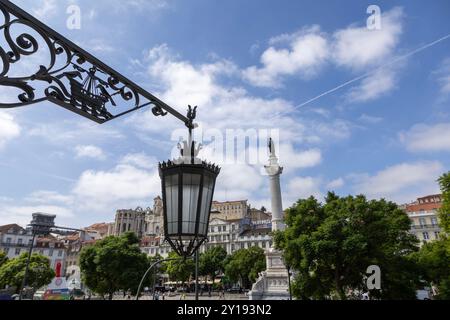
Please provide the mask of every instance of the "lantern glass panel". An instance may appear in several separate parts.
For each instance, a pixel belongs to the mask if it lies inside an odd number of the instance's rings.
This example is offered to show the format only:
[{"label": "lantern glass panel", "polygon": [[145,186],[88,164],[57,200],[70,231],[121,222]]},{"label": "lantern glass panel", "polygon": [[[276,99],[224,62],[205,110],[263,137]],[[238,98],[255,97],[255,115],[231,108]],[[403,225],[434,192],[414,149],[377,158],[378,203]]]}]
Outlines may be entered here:
[{"label": "lantern glass panel", "polygon": [[207,236],[207,230],[209,215],[211,204],[213,193],[214,185],[214,181],[209,175],[205,175],[204,178],[202,198],[201,205],[201,209],[199,221],[199,229],[198,234],[203,236]]},{"label": "lantern glass panel", "polygon": [[167,215],[167,226],[168,234],[178,234],[178,209],[179,187],[179,176],[180,175],[176,174],[166,176],[165,187],[166,199],[167,211],[166,209]]},{"label": "lantern glass panel", "polygon": [[184,173],[183,176],[183,201],[182,224],[182,233],[194,235],[195,231],[197,212],[199,197],[201,174],[192,174]]}]

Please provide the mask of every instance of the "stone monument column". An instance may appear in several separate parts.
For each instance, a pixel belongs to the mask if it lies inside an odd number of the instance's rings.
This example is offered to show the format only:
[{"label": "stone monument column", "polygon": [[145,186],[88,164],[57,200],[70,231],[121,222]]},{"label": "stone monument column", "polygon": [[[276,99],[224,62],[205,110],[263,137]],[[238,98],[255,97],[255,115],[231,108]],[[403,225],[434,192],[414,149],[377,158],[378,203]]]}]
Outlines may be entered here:
[{"label": "stone monument column", "polygon": [[271,202],[272,216],[272,231],[282,231],[285,229],[283,208],[282,207],[282,202],[280,182],[280,176],[283,172],[283,168],[279,165],[278,160],[275,153],[275,147],[272,139],[271,138],[269,144],[270,156],[269,161],[269,165],[265,166],[265,169],[269,177],[270,185]]},{"label": "stone monument column", "polygon": [[[249,295],[249,300],[288,300],[290,296],[289,294],[288,273],[287,269],[283,261],[281,252],[275,249],[273,246],[266,252],[266,263],[267,267],[266,271],[262,272],[254,285]],[[269,145],[270,156],[269,161],[269,165],[265,166],[266,171],[269,177],[271,198],[272,216],[272,231],[281,231],[285,230],[284,215],[282,204],[280,181],[280,177],[284,169],[279,164],[276,155],[274,142],[270,138]]]}]

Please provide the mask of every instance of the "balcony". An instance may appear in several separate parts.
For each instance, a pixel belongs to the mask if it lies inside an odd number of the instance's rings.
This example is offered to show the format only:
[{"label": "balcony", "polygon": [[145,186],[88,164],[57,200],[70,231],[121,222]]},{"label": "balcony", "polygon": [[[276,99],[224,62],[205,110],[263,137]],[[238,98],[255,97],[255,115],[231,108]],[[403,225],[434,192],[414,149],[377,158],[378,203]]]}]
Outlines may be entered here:
[{"label": "balcony", "polygon": [[440,228],[438,224],[426,224],[422,225],[412,225],[411,228],[412,230],[429,229],[440,229]]},{"label": "balcony", "polygon": [[0,244],[1,247],[6,247],[10,248],[13,247],[17,247],[24,248],[29,247],[29,244],[21,243],[22,244],[16,243],[3,242],[1,243]]}]

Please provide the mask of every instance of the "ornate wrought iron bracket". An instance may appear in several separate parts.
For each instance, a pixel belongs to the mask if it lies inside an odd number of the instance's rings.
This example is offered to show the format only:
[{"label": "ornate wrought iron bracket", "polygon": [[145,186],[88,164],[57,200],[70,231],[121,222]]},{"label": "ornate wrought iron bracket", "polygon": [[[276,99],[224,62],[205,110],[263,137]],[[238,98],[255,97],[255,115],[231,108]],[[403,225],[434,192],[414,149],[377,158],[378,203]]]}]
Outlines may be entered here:
[{"label": "ornate wrought iron bracket", "polygon": [[[12,108],[25,106],[45,101],[49,101],[98,123],[104,123],[145,107],[151,106],[154,116],[165,116],[169,113],[182,121],[188,128],[193,129],[193,119],[186,117],[162,101],[55,31],[8,0],[0,0],[0,10],[3,15],[3,20],[0,24],[0,33],[3,33],[4,41],[0,41],[0,88],[8,88],[17,91],[15,101],[5,103],[0,100],[0,108]],[[11,70],[18,66],[20,72],[19,62],[29,56],[36,55],[46,50],[49,54],[46,65],[36,66],[35,70],[20,70],[28,74],[16,76]],[[13,29],[20,34],[14,36]],[[40,48],[43,43],[44,50]]]}]

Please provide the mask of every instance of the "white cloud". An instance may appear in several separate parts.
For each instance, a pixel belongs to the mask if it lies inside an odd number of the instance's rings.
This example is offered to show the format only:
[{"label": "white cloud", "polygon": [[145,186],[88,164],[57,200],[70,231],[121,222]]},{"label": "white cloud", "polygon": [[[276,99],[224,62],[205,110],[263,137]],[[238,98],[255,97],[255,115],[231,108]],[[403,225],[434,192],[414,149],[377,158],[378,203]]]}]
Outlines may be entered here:
[{"label": "white cloud", "polygon": [[373,175],[366,174],[352,175],[348,177],[354,181],[354,191],[359,194],[364,194],[372,198],[385,198],[400,202],[408,202],[422,195],[438,192],[438,185],[436,181],[444,169],[441,163],[436,161],[422,161],[424,162],[404,163],[388,167],[380,171]]},{"label": "white cloud", "polygon": [[67,146],[71,144],[75,146],[79,144],[88,144],[114,140],[124,138],[124,135],[119,130],[81,121],[58,121],[58,122],[34,124],[27,133],[30,137],[35,137],[42,138],[51,143],[57,145]]},{"label": "white cloud", "polygon": [[287,190],[284,190],[283,197],[286,206],[290,206],[293,202],[294,203],[299,199],[305,199],[314,196],[317,200],[322,200],[323,194],[320,189],[321,188],[322,180],[316,177],[295,177],[288,182],[287,186]]},{"label": "white cloud", "polygon": [[326,187],[330,190],[332,191],[336,189],[342,188],[344,186],[345,182],[346,181],[342,178],[338,178],[338,179],[333,180],[328,183]]},{"label": "white cloud", "polygon": [[360,69],[381,62],[392,54],[398,43],[403,30],[402,24],[403,12],[402,8],[396,7],[382,15],[381,21],[382,25],[380,30],[370,30],[365,26],[358,27],[352,26],[334,33],[333,57],[337,65],[348,67],[352,69]]},{"label": "white cloud", "polygon": [[442,62],[438,70],[432,73],[437,76],[437,80],[440,86],[440,90],[443,95],[446,96],[450,93],[450,58],[447,58]]},{"label": "white cloud", "polygon": [[0,114],[0,149],[4,147],[6,143],[7,143],[11,140],[18,137],[20,135],[21,129],[19,125],[15,120],[13,116],[9,114],[4,111],[3,110]]},{"label": "white cloud", "polygon": [[282,84],[281,77],[297,74],[307,77],[314,75],[317,71],[326,61],[329,49],[327,40],[320,30],[318,26],[313,27],[291,35],[284,35],[272,40],[271,44],[282,42],[289,42],[289,48],[277,48],[273,46],[269,47],[261,56],[261,60],[262,68],[252,66],[243,71],[243,77],[253,85],[263,87],[280,87]]},{"label": "white cloud", "polygon": [[91,209],[98,212],[113,211],[118,208],[125,207],[136,206],[143,203],[149,203],[151,199],[160,193],[160,179],[157,170],[147,171],[130,165],[120,164],[109,171],[98,171],[90,170],[83,173],[77,182],[72,192],[78,199],[83,199],[83,203],[80,203],[81,207],[87,209]]},{"label": "white cloud", "polygon": [[100,160],[105,160],[106,156],[102,149],[96,146],[90,145],[79,145],[75,147],[76,158],[88,158]]},{"label": "white cloud", "polygon": [[38,5],[32,10],[34,16],[41,20],[48,18],[55,15],[58,9],[56,0],[41,0],[43,1],[38,1]]},{"label": "white cloud", "polygon": [[312,149],[303,151],[299,151],[295,150],[291,144],[287,144],[283,143],[279,148],[279,160],[281,164],[285,167],[287,171],[294,170],[300,168],[305,168],[314,167],[318,165],[322,162],[322,155],[320,149]]},{"label": "white cloud", "polygon": [[57,216],[57,222],[67,221],[75,216],[72,211],[66,207],[50,205],[31,205],[19,206],[0,204],[0,220],[3,224],[16,223],[22,226],[28,225],[31,221],[32,217],[32,213],[42,213],[53,214]]},{"label": "white cloud", "polygon": [[419,124],[412,127],[409,131],[400,133],[399,136],[400,140],[406,147],[409,151],[416,152],[425,152],[450,151],[450,123],[439,123],[434,125]]},{"label": "white cloud", "polygon": [[56,203],[66,205],[72,205],[73,203],[73,197],[69,195],[64,195],[54,191],[42,190],[38,191],[36,191],[32,193],[28,196],[25,199],[26,202],[37,204],[46,204],[50,203],[54,204]]},{"label": "white cloud", "polygon": [[139,153],[127,154],[126,156],[121,159],[120,163],[126,165],[126,164],[138,167],[138,168],[147,169],[154,169],[156,165],[158,162],[156,158],[154,157],[149,156],[142,152],[143,153]]},{"label": "white cloud", "polygon": [[360,121],[371,124],[375,124],[379,123],[384,120],[383,119],[382,117],[378,117],[365,114],[362,114],[359,119]]},{"label": "white cloud", "polygon": [[217,185],[214,198],[218,200],[245,199],[251,199],[259,196],[260,190],[264,183],[264,179],[259,170],[260,168],[244,164],[236,164],[230,165],[224,164],[222,168],[221,172],[217,180]]},{"label": "white cloud", "polygon": [[396,72],[392,69],[382,68],[384,69],[377,69],[374,73],[363,79],[359,85],[350,89],[350,90],[347,96],[348,100],[352,102],[365,102],[374,100],[386,94],[395,88],[396,82]]}]

